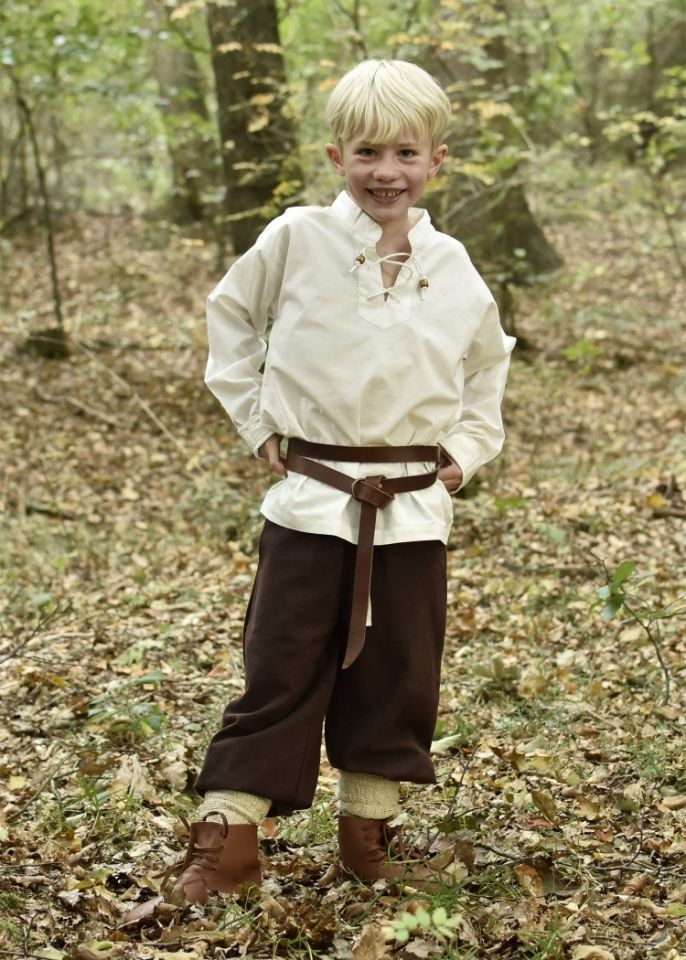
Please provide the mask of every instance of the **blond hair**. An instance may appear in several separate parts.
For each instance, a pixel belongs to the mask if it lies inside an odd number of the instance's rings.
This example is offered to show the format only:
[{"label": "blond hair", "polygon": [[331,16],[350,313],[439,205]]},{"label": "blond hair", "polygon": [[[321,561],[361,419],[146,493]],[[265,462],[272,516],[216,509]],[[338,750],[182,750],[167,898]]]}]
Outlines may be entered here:
[{"label": "blond hair", "polygon": [[437,82],[423,69],[407,61],[370,59],[360,63],[341,78],[329,97],[325,115],[334,140],[339,147],[346,141],[357,138],[379,143],[388,143],[398,140],[403,133],[408,132],[418,139],[429,137],[433,151],[442,143],[451,115],[450,101]]}]

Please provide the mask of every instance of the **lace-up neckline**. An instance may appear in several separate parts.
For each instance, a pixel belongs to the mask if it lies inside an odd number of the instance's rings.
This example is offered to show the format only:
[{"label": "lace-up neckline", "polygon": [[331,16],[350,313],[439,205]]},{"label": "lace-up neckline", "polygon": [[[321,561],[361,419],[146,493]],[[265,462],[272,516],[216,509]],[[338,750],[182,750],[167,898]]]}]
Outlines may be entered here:
[{"label": "lace-up neckline", "polygon": [[[396,302],[401,302],[394,290],[395,285],[403,280],[410,282],[416,275],[419,295],[423,299],[429,286],[429,281],[425,276],[418,256],[413,252],[408,253],[403,251],[393,252],[381,256],[375,255],[369,255],[367,250],[363,250],[357,256],[354,263],[349,272],[353,272],[366,263],[374,267],[380,267],[385,263],[399,266],[399,271],[395,281],[392,285],[386,286],[382,282],[379,290],[367,296],[366,300],[371,301],[381,297],[385,300],[391,298]],[[405,276],[402,271],[406,271]]]}]

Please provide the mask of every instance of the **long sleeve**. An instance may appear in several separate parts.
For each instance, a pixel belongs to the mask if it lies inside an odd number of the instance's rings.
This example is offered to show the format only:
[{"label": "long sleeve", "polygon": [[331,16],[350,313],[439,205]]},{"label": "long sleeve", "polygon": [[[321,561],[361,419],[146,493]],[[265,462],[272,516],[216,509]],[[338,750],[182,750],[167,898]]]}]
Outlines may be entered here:
[{"label": "long sleeve", "polygon": [[495,457],[501,450],[504,439],[501,406],[510,359],[516,340],[505,334],[500,326],[497,307],[492,301],[487,308],[476,335],[463,362],[464,382],[461,414],[454,428],[439,441],[441,445],[462,470],[464,486],[480,467]]},{"label": "long sleeve", "polygon": [[263,377],[262,370],[267,348],[264,335],[278,296],[286,237],[277,220],[262,234],[255,245],[237,260],[209,296],[207,304],[209,351],[205,382],[230,417],[241,437],[254,452],[275,431],[262,420],[260,404]]}]

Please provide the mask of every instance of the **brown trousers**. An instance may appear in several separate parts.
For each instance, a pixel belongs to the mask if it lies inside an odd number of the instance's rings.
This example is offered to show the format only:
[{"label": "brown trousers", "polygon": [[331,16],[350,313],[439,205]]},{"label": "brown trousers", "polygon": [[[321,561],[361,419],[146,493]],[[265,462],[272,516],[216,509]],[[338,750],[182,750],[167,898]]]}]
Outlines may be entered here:
[{"label": "brown trousers", "polygon": [[373,625],[367,628],[364,650],[350,668],[341,671],[350,608],[355,546],[340,538],[292,531],[266,521],[260,540],[258,569],[246,616],[244,632],[245,692],[226,707],[221,728],[211,741],[196,786],[197,792],[232,789],[271,798],[270,815],[283,815],[311,805],[318,775],[323,724],[328,757],[332,766],[346,771],[378,775],[394,781],[435,782],[429,751],[437,714],[446,607],[446,547],[439,541],[406,542],[374,548],[372,588]]}]

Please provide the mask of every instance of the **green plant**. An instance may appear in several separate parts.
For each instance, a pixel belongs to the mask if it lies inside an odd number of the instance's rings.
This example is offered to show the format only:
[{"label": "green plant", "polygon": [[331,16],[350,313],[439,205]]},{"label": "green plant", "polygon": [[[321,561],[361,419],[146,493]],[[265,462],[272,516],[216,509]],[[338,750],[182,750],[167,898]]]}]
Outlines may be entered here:
[{"label": "green plant", "polygon": [[523,928],[518,934],[519,938],[525,945],[525,952],[521,955],[530,960],[563,960],[566,954],[565,947],[568,934],[573,924],[573,919],[563,922],[555,914],[544,929]]},{"label": "green plant", "polygon": [[419,935],[432,938],[440,942],[449,941],[456,937],[457,931],[463,920],[460,914],[449,915],[445,907],[438,907],[430,911],[419,905],[413,911],[405,910],[385,927],[386,939],[401,944],[407,943],[413,935]]},{"label": "green plant", "polygon": [[[661,634],[662,622],[686,614],[686,605],[682,598],[665,605],[654,603],[651,599],[640,596],[637,590],[631,590],[626,586],[639,564],[636,560],[623,561],[614,571],[609,571],[605,563],[601,561],[605,584],[596,590],[597,599],[594,605],[602,604],[601,617],[608,622],[623,611],[627,615],[626,619],[639,625],[653,647],[663,675],[663,703],[669,702],[671,690],[671,679],[669,669],[664,657]],[[644,577],[637,586],[641,586],[648,577]]]}]

